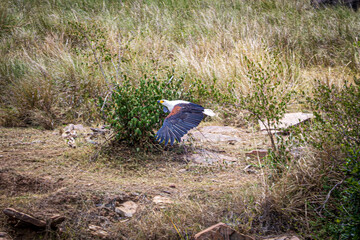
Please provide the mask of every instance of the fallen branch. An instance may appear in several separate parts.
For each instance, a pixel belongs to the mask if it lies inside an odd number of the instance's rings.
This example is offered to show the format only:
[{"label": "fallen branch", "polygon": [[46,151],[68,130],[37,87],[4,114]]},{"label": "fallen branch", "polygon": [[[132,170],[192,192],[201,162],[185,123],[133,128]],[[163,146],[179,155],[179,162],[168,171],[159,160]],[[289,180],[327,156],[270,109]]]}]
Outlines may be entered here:
[{"label": "fallen branch", "polygon": [[331,195],[331,193],[338,185],[342,184],[344,180],[342,180],[339,182],[329,191],[323,204],[318,208],[316,209],[320,209],[319,213],[317,213],[321,216],[322,216],[321,214],[321,210],[326,208],[325,207],[325,206],[329,199]]},{"label": "fallen branch", "polygon": [[40,228],[45,228],[48,226],[52,227],[50,228],[55,228],[60,224],[67,218],[63,217],[65,216],[55,215],[51,217],[46,221],[38,219],[28,214],[19,211],[12,208],[7,208],[3,210],[4,214],[13,219],[15,219],[25,223],[27,223]]},{"label": "fallen branch", "polygon": [[45,228],[47,224],[46,223],[45,221],[41,220],[27,214],[16,210],[12,208],[7,208],[3,210],[3,212],[4,214],[12,218],[19,220],[23,222],[28,223],[37,227],[44,228]]}]

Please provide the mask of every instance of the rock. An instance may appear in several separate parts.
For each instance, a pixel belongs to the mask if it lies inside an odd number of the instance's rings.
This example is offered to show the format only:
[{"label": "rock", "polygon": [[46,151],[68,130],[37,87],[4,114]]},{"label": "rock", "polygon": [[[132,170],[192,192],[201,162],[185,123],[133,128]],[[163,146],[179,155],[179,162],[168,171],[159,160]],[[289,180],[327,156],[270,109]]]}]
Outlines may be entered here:
[{"label": "rock", "polygon": [[109,233],[104,230],[99,226],[93,225],[89,225],[89,230],[90,230],[92,235],[103,238],[108,238],[110,237]]},{"label": "rock", "polygon": [[63,216],[59,215],[55,215],[51,217],[50,216],[49,222],[51,227],[54,228],[55,228],[64,221],[65,221],[66,218]]},{"label": "rock", "polygon": [[96,134],[104,134],[108,132],[110,131],[108,129],[98,128],[89,128]]},{"label": "rock", "polygon": [[261,121],[260,120],[258,121],[260,126],[261,131],[266,131],[266,126],[270,126],[268,127],[275,132],[279,130],[284,130],[291,126],[295,126],[314,117],[314,115],[310,113],[306,113],[298,112],[296,113],[289,113],[285,114],[283,118],[279,120],[279,122],[277,124],[267,123],[267,121],[264,121],[264,123]]},{"label": "rock", "polygon": [[198,164],[202,164],[209,165],[217,163],[233,163],[237,161],[238,160],[234,157],[229,156],[222,154],[215,153],[205,150],[199,150],[199,153],[195,153],[190,155],[191,156],[185,156],[186,160],[188,160],[194,163]]},{"label": "rock", "polygon": [[78,136],[76,130],[72,130],[69,135],[69,136],[73,138],[77,138]]},{"label": "rock", "polygon": [[176,185],[172,185],[174,184],[168,186],[171,188],[176,188]]},{"label": "rock", "polygon": [[204,142],[206,141],[213,142],[226,142],[230,144],[234,144],[237,142],[239,142],[243,140],[239,138],[234,135],[241,133],[238,129],[232,127],[226,126],[207,126],[203,127],[199,130],[191,130],[189,136],[185,136],[184,140],[189,139],[190,135],[191,136],[196,140]]},{"label": "rock", "polygon": [[233,127],[227,126],[206,126],[202,128],[201,127],[201,132],[206,133],[227,133],[234,134],[239,133],[241,132],[237,129]]},{"label": "rock", "polygon": [[3,212],[4,214],[14,219],[20,220],[20,221],[31,224],[32,225],[37,227],[44,228],[46,227],[46,222],[42,220],[36,218],[32,216],[22,212],[16,210],[12,208],[7,208],[3,210]]},{"label": "rock", "polygon": [[199,141],[206,142],[204,141],[215,142],[226,142],[234,144],[236,142],[243,140],[237,137],[222,134],[208,133],[196,132],[192,132],[191,135],[194,139]]},{"label": "rock", "polygon": [[69,124],[69,125],[65,127],[64,131],[61,136],[65,139],[69,147],[74,148],[76,148],[76,144],[75,139],[76,138],[78,137],[77,133],[75,129],[75,125],[73,124]]},{"label": "rock", "polygon": [[67,143],[69,147],[74,148],[76,148],[76,143],[74,138],[72,137],[68,137],[67,139]]},{"label": "rock", "polygon": [[187,171],[187,169],[182,169],[178,170],[179,173],[183,173]]},{"label": "rock", "polygon": [[74,124],[70,124],[64,128],[64,132],[66,133],[70,133],[73,129],[74,131]]},{"label": "rock", "polygon": [[81,124],[76,125],[72,124],[70,124],[64,128],[64,132],[62,133],[62,137],[65,138],[70,136],[71,137],[77,138],[77,134],[76,130],[77,130],[81,131],[85,129]]},{"label": "rock", "polygon": [[255,158],[259,157],[261,159],[267,156],[268,150],[264,149],[260,149],[256,150],[252,150],[251,152],[245,153],[245,155],[246,157]]},{"label": "rock", "polygon": [[279,236],[277,237],[266,238],[262,240],[300,240],[298,237],[294,236]]},{"label": "rock", "polygon": [[194,237],[195,240],[224,240],[222,239],[231,240],[254,240],[254,238],[241,234],[237,232],[233,229],[228,226],[224,223],[219,223],[217,224],[212,226],[196,234]]},{"label": "rock", "polygon": [[127,217],[131,217],[136,213],[138,206],[135,202],[131,201],[127,201],[125,202],[120,204],[120,206],[115,208],[115,212],[119,213],[122,216]]},{"label": "rock", "polygon": [[162,196],[158,195],[153,198],[153,202],[156,204],[162,205],[166,204],[170,204],[174,203],[173,200],[167,197]]},{"label": "rock", "polygon": [[85,129],[85,127],[81,124],[77,124],[73,126],[73,130],[84,131]]},{"label": "rock", "polygon": [[0,240],[10,240],[11,239],[9,235],[5,232],[0,232]]}]

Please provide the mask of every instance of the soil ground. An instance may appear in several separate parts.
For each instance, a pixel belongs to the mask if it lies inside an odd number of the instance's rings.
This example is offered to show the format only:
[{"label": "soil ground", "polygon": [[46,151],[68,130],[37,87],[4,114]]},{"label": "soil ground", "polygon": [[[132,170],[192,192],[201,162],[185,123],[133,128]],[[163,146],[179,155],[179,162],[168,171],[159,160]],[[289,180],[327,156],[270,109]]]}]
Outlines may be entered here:
[{"label": "soil ground", "polygon": [[[259,160],[246,157],[244,153],[253,149],[266,147],[266,136],[250,129],[237,128],[236,133],[237,141],[214,141],[210,139],[201,140],[190,137],[186,142],[174,147],[166,147],[156,153],[143,153],[120,146],[114,151],[103,151],[95,161],[89,161],[98,149],[95,145],[86,142],[80,133],[76,141],[76,148],[70,148],[61,135],[62,129],[52,131],[30,128],[0,128],[0,210],[11,207],[44,220],[56,214],[67,217],[65,221],[56,229],[36,229],[14,223],[0,212],[0,231],[6,232],[15,239],[91,239],[101,236],[88,228],[92,225],[98,226],[106,233],[104,238],[115,239],[183,239],[190,238],[198,232],[220,221],[224,222],[245,233],[250,233],[256,198],[262,194],[262,174]],[[123,217],[114,211],[114,207],[127,200],[131,200],[138,204],[138,211],[130,218]],[[197,164],[189,160],[194,153],[206,158],[209,152],[220,158],[212,164]],[[154,197],[159,195],[170,199],[171,203],[158,204],[153,202]],[[231,162],[221,160],[225,155],[235,160]],[[252,171],[243,170],[251,164]],[[234,133],[224,133],[234,137]],[[205,123],[205,127],[212,123]]]}]

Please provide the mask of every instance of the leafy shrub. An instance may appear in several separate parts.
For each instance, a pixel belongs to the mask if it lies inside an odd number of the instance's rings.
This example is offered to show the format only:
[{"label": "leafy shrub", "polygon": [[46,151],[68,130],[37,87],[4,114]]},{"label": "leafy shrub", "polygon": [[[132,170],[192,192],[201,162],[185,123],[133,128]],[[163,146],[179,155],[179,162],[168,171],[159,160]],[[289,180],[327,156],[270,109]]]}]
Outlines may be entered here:
[{"label": "leafy shrub", "polygon": [[292,96],[293,92],[289,90],[287,85],[283,83],[280,74],[282,68],[277,65],[276,61],[264,68],[260,63],[255,63],[245,57],[245,61],[247,64],[248,69],[247,76],[250,82],[251,91],[241,93],[238,97],[239,107],[250,112],[248,119],[260,120],[265,126],[272,145],[272,149],[275,154],[279,151],[271,127],[278,123],[280,119],[285,113],[288,104]]},{"label": "leafy shrub", "polygon": [[333,194],[332,202],[336,209],[328,209],[326,217],[327,226],[328,230],[332,232],[333,235],[337,235],[337,239],[360,239],[360,79],[355,79],[355,84],[349,84],[345,83],[342,88],[338,88],[333,85],[329,86],[319,83],[318,86],[314,91],[314,96],[311,102],[315,110],[316,122],[316,130],[311,133],[311,141],[315,146],[321,150],[326,150],[325,147],[330,146],[335,147],[342,151],[344,155],[341,159],[334,159],[340,162],[338,170],[343,172],[344,178],[339,184],[338,194]]},{"label": "leafy shrub", "polygon": [[165,99],[173,100],[177,99],[181,99],[185,100],[188,96],[183,87],[183,78],[176,79],[171,75],[167,81],[162,81],[155,78],[149,78],[145,77],[140,79],[137,85],[126,78],[121,85],[117,85],[111,95],[110,102],[104,102],[105,99],[101,98],[100,101],[101,107],[104,103],[104,113],[106,122],[116,131],[116,141],[124,141],[128,144],[134,146],[141,146],[147,148],[151,147],[154,142],[155,130],[159,129],[162,124],[162,120],[166,115],[163,111],[163,106],[157,103],[158,100]]}]

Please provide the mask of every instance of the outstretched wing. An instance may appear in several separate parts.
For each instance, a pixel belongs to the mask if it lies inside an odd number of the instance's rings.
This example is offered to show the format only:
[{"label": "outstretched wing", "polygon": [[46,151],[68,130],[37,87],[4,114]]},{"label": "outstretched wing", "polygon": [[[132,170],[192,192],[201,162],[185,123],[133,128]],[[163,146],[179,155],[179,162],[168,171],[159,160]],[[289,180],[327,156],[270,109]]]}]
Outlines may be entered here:
[{"label": "outstretched wing", "polygon": [[203,110],[205,109],[201,106],[196,104],[190,103],[182,103],[174,106],[174,107],[170,114],[166,117],[162,126],[156,134],[156,138],[160,143],[165,142],[165,147],[169,141],[172,146],[175,139],[179,142],[181,141],[181,137],[185,135],[189,130],[199,125],[204,117]]}]

